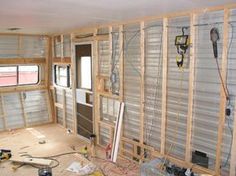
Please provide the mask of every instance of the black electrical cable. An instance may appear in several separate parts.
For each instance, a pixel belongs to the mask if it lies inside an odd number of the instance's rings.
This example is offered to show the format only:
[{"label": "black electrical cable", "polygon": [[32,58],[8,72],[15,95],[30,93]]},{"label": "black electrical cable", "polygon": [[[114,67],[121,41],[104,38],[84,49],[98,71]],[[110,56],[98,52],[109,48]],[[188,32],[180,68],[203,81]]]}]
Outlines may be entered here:
[{"label": "black electrical cable", "polygon": [[[226,167],[229,161],[231,154],[232,145],[233,139],[233,130],[230,125],[230,123],[229,123],[231,119],[230,118],[226,119],[228,120],[228,127],[230,131],[231,138],[230,142],[230,146],[228,154],[225,162],[221,167],[224,167],[222,168]],[[234,36],[234,26],[231,24],[233,23],[229,23],[231,27],[231,37],[227,53],[227,57],[229,57],[229,54],[231,49],[232,43]],[[228,72],[226,72],[226,86],[228,83],[227,84],[228,79]],[[230,98],[228,100],[228,106],[230,106],[231,105]]]},{"label": "black electrical cable", "polygon": [[233,129],[231,127],[229,121],[230,123],[230,119],[227,119],[228,121],[227,125],[228,123],[228,127],[230,131],[231,138],[230,142],[230,146],[228,154],[225,162],[221,167],[222,168],[226,167],[229,161],[231,155],[231,151],[233,140]]},{"label": "black electrical cable", "polygon": [[227,84],[226,86],[223,80],[219,65],[218,59],[216,57],[215,59],[218,73],[221,83],[222,86],[224,91],[225,96],[227,101],[229,100],[229,92],[227,86]]}]

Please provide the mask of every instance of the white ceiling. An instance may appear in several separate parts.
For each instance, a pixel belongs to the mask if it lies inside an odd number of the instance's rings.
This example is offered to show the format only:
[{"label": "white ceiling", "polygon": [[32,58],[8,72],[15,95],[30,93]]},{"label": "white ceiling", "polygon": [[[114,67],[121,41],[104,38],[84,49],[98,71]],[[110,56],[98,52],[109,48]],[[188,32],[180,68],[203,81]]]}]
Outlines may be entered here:
[{"label": "white ceiling", "polygon": [[141,17],[157,15],[174,12],[194,9],[199,8],[208,8],[206,7],[221,5],[235,2],[235,0],[0,0],[0,32],[9,32],[6,28],[17,27],[23,28],[18,33],[38,33],[43,34],[50,33],[63,32],[70,29],[100,24],[137,18]]}]

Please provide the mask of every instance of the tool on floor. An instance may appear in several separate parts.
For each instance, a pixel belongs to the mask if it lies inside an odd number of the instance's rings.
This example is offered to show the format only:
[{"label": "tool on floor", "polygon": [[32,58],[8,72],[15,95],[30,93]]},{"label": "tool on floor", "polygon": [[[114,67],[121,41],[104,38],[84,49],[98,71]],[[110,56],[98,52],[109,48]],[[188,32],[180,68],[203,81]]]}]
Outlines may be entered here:
[{"label": "tool on floor", "polygon": [[12,167],[12,170],[15,171],[20,168],[24,166],[26,164],[24,163],[22,164],[16,165]]},{"label": "tool on floor", "polygon": [[112,145],[110,144],[108,144],[105,149],[106,155],[106,159],[110,159],[111,157],[111,153]]},{"label": "tool on floor", "polygon": [[95,153],[96,137],[96,135],[95,134],[91,134],[90,137],[90,144],[91,156],[94,157],[95,157],[96,154]]},{"label": "tool on floor", "polygon": [[11,152],[11,150],[1,149],[0,150],[0,161],[2,161],[10,159],[12,155]]},{"label": "tool on floor", "polygon": [[176,36],[175,39],[175,47],[176,45],[178,56],[177,54],[176,61],[178,68],[182,68],[183,67],[185,55],[187,50],[189,46],[189,35],[185,35],[184,31],[186,28],[187,27],[182,27],[182,35]]},{"label": "tool on floor", "polygon": [[22,157],[16,156],[13,157],[9,160],[16,163],[32,164],[44,166],[50,166],[50,165],[52,162],[52,160],[50,159],[39,158],[35,158],[27,156],[22,156],[24,155],[20,156]]},{"label": "tool on floor", "polygon": [[95,171],[95,172],[89,175],[90,176],[105,176],[99,171]]},{"label": "tool on floor", "polygon": [[85,158],[88,158],[88,149],[86,145],[85,147],[81,149],[80,153],[83,155],[84,155]]},{"label": "tool on floor", "polygon": [[41,144],[45,144],[47,142],[43,139],[40,139],[38,143]]},{"label": "tool on floor", "polygon": [[38,172],[38,176],[52,176],[52,169],[48,167],[44,168],[39,168]]}]

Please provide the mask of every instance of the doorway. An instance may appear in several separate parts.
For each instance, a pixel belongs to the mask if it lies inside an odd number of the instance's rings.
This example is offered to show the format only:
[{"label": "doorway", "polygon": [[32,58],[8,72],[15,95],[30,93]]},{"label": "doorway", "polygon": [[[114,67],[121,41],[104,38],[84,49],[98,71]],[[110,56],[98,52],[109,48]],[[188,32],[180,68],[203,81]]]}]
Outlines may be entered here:
[{"label": "doorway", "polygon": [[77,132],[79,135],[88,139],[93,132],[93,88],[92,84],[93,76],[92,78],[93,73],[92,68],[93,63],[92,58],[92,45],[90,44],[77,44],[79,45],[75,45],[76,67],[76,92],[77,120]]}]

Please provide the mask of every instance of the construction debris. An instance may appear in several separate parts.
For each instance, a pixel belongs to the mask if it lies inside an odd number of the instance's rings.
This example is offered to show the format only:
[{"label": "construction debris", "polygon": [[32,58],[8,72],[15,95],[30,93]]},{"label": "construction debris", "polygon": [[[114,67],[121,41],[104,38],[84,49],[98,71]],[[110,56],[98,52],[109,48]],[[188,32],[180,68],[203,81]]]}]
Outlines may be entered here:
[{"label": "construction debris", "polygon": [[52,162],[52,160],[48,159],[37,158],[27,157],[12,157],[10,160],[10,161],[18,163],[33,164],[44,166],[50,166],[50,165]]},{"label": "construction debris", "polygon": [[77,162],[73,162],[66,170],[76,173],[81,176],[84,175],[86,175],[94,173],[97,168],[96,165],[95,165],[91,163],[88,164],[84,166],[81,163]]}]

